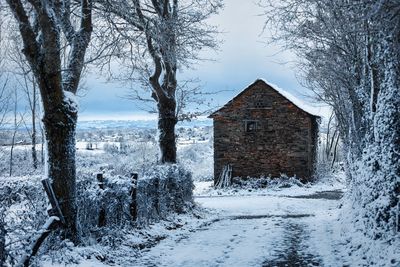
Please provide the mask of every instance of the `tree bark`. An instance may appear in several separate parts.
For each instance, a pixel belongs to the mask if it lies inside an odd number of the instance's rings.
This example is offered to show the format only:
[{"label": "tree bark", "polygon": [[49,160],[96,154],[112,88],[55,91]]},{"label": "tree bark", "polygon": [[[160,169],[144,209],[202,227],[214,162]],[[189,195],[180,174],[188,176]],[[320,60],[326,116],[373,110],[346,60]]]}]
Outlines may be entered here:
[{"label": "tree bark", "polygon": [[31,139],[32,143],[31,152],[32,154],[33,168],[36,170],[38,166],[38,162],[36,146],[37,142],[36,137],[37,133],[36,126],[36,114],[37,98],[36,85],[34,79],[32,83],[33,87],[33,94],[32,92],[33,98],[31,104],[32,127]]},{"label": "tree bark", "polygon": [[7,232],[5,228],[4,216],[3,212],[5,211],[3,210],[1,210],[0,217],[0,266],[5,266],[6,258],[7,258],[6,241],[6,236]]},{"label": "tree bark", "polygon": [[62,236],[71,240],[75,243],[79,243],[79,237],[77,223],[76,190],[75,148],[75,136],[77,117],[77,111],[69,109],[68,105],[62,105],[50,111],[46,111],[43,120],[47,143],[48,159],[48,177],[51,179],[54,191],[59,201],[61,211],[65,219],[66,223],[63,227]]},{"label": "tree bark", "polygon": [[175,99],[169,98],[164,100],[158,104],[159,110],[158,128],[159,132],[159,144],[161,152],[161,157],[160,159],[161,163],[176,163],[176,144],[175,127],[177,123],[177,119],[175,114],[176,104]]},{"label": "tree bark", "polygon": [[[6,0],[18,24],[24,47],[22,51],[28,62],[38,86],[43,105],[44,113],[43,123],[47,142],[48,157],[47,176],[51,179],[53,188],[65,220],[63,227],[63,237],[71,239],[75,244],[79,243],[77,224],[76,191],[75,148],[75,136],[77,116],[77,109],[71,98],[77,91],[84,63],[85,54],[90,41],[92,30],[92,0],[80,0],[80,11],[71,12],[70,1],[28,1],[29,5],[23,0]],[[61,63],[61,39],[64,36],[70,49],[66,64]],[[75,27],[73,22],[77,22],[81,20],[79,26]]]}]

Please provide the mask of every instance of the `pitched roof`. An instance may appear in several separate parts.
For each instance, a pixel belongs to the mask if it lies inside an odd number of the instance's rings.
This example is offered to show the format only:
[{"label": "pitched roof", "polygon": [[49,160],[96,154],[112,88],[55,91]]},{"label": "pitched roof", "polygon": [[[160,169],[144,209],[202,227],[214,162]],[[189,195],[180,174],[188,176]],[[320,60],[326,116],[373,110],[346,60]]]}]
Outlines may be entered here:
[{"label": "pitched roof", "polygon": [[308,105],[301,100],[284,90],[275,85],[264,80],[259,78],[254,82],[247,87],[227,103],[222,107],[211,114],[207,117],[211,118],[215,115],[216,115],[223,109],[231,104],[237,99],[259,82],[263,83],[271,88],[288,100],[297,107],[308,114],[315,117],[320,117],[320,115],[314,107]]}]

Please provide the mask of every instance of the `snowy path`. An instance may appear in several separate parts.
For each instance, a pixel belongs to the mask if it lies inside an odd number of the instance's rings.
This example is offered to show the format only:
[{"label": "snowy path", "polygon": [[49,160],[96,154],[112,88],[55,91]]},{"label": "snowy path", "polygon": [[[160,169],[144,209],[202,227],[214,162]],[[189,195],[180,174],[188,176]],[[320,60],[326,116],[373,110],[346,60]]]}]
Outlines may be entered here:
[{"label": "snowy path", "polygon": [[218,216],[216,220],[191,233],[166,239],[147,251],[143,251],[142,256],[132,266],[183,266],[187,267],[216,266],[242,267],[247,266],[340,266],[340,261],[335,257],[331,243],[331,225],[335,220],[338,201],[341,195],[339,191],[334,191],[302,196],[251,196],[205,197],[197,198],[196,201],[205,207],[214,209],[218,211]]}]

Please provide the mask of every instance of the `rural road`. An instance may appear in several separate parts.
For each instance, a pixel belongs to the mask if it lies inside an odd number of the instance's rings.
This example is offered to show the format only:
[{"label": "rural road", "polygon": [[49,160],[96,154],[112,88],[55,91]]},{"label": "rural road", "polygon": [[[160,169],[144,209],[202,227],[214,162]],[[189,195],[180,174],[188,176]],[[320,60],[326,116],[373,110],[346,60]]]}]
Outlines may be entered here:
[{"label": "rural road", "polygon": [[143,253],[134,266],[213,267],[227,266],[231,267],[262,266],[331,266],[331,264],[340,265],[339,259],[334,254],[329,237],[339,201],[342,195],[341,191],[326,191],[309,195],[277,196],[237,196],[215,197],[200,197],[195,200],[204,207],[213,209],[218,212],[218,218],[212,222],[178,239],[165,239],[156,246]]}]

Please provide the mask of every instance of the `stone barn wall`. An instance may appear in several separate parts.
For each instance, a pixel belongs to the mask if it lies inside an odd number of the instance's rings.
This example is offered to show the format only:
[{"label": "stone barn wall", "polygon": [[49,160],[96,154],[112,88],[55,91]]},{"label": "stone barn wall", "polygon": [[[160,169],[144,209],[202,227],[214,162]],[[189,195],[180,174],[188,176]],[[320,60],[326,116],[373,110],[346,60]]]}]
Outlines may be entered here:
[{"label": "stone barn wall", "polygon": [[214,120],[214,175],[217,180],[223,168],[226,164],[231,164],[233,169],[232,175],[242,177],[279,176],[284,173],[290,176],[296,176],[303,180],[308,180],[313,176],[318,127],[317,118],[299,108],[262,80],[258,80],[218,111],[210,115]]}]

